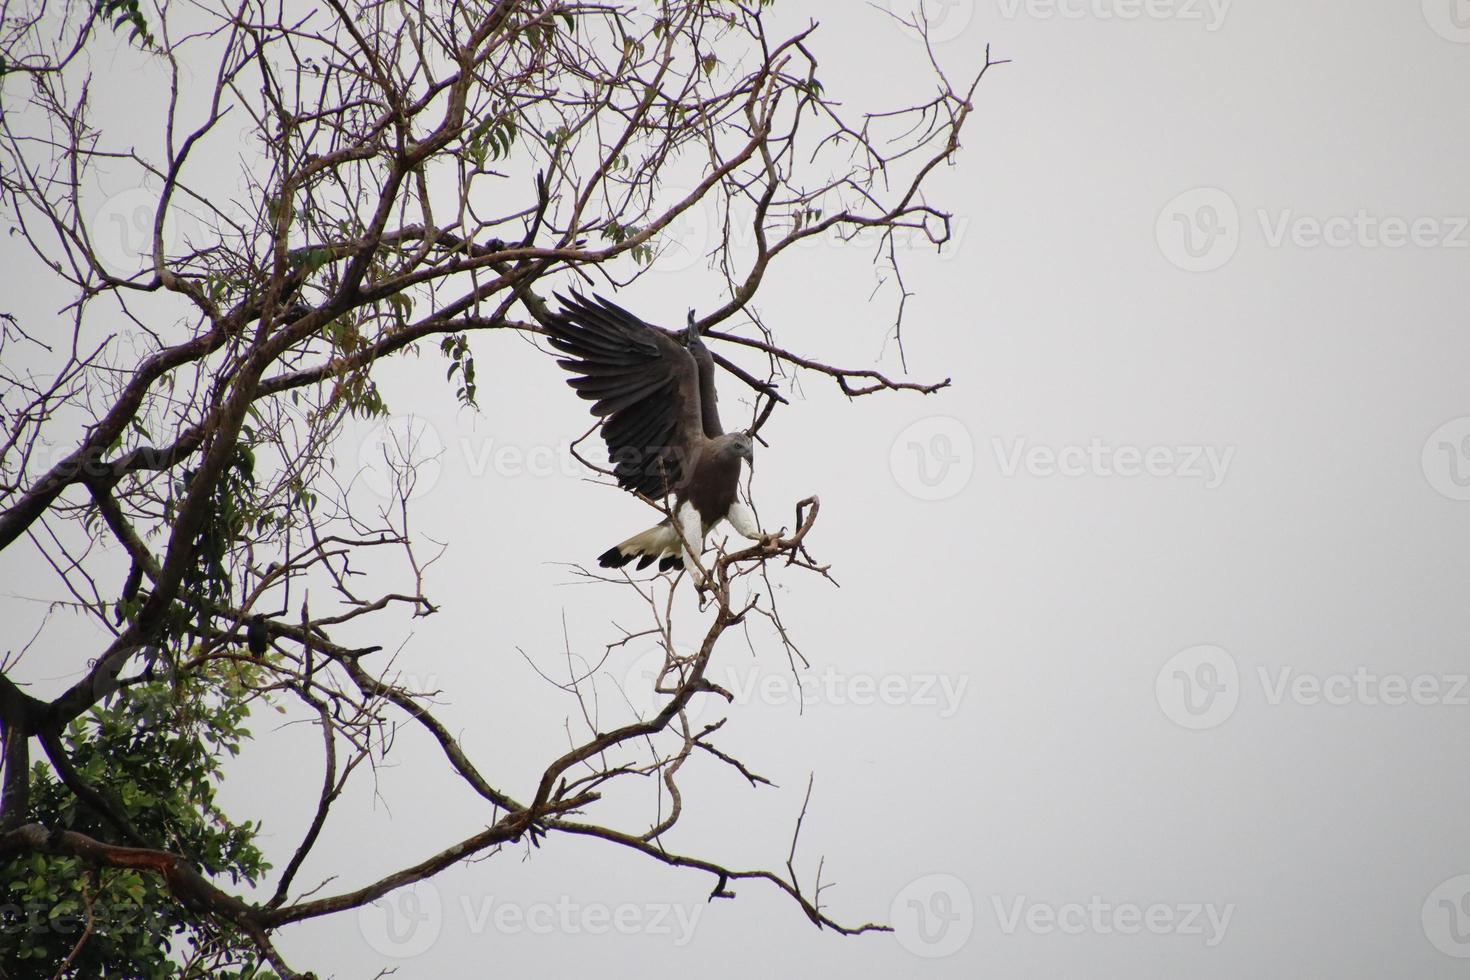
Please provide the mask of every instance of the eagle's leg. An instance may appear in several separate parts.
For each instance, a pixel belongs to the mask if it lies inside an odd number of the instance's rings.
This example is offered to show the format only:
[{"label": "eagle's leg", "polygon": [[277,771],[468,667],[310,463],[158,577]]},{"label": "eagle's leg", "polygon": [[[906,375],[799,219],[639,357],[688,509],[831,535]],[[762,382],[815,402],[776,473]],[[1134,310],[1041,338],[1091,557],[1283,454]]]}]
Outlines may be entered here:
[{"label": "eagle's leg", "polygon": [[742,502],[738,501],[731,505],[727,514],[727,520],[737,533],[748,539],[755,541],[763,541],[765,536],[759,527],[754,511]]},{"label": "eagle's leg", "polygon": [[697,586],[703,586],[703,576],[694,559],[702,550],[704,526],[698,511],[691,503],[685,502],[678,509],[675,515],[683,545],[683,564],[690,572]]}]

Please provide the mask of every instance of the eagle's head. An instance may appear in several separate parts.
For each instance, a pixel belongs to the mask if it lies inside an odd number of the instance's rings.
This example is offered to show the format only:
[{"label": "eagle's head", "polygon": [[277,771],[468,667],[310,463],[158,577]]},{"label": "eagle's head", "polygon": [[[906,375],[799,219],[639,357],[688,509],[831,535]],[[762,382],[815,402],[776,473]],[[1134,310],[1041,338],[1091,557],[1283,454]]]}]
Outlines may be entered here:
[{"label": "eagle's head", "polygon": [[753,467],[753,441],[751,435],[746,432],[734,432],[722,437],[724,442],[723,451],[746,461]]}]

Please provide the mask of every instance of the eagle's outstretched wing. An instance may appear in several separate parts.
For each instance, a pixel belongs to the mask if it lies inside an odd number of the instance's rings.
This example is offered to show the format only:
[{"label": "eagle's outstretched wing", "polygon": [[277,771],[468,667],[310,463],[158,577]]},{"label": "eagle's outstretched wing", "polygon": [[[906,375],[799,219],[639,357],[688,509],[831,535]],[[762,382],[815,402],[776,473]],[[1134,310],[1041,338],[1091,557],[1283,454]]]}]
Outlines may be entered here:
[{"label": "eagle's outstretched wing", "polygon": [[712,440],[724,433],[718,413],[716,388],[714,383],[715,365],[711,354],[702,340],[695,320],[694,311],[690,309],[685,344],[695,360],[698,370],[701,410],[704,435]]},{"label": "eagle's outstretched wing", "polygon": [[698,366],[690,351],[659,330],[599,296],[589,300],[577,294],[557,297],[562,305],[546,324],[553,347],[570,356],[557,362],[575,375],[568,382],[583,398],[593,402],[591,413],[603,419],[602,431],[619,485],[658,500],[681,484],[685,466],[703,446],[705,438],[700,399]]}]

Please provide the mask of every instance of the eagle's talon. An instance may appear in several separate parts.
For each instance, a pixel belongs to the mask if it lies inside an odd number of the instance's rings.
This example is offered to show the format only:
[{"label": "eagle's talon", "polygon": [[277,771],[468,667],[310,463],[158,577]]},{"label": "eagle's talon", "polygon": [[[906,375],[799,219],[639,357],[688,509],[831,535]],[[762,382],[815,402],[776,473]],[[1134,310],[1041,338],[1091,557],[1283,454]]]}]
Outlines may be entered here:
[{"label": "eagle's talon", "polygon": [[704,609],[708,596],[712,595],[714,590],[705,577],[695,574],[692,578],[696,591],[697,600],[701,611]]}]

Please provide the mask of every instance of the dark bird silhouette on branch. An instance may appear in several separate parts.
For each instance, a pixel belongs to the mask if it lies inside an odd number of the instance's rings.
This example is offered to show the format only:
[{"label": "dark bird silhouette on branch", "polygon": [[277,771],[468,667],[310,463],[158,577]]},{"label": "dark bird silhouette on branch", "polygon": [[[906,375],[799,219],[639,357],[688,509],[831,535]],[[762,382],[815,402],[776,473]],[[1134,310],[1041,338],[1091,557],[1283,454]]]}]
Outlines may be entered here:
[{"label": "dark bird silhouette on branch", "polygon": [[672,497],[669,518],[605,551],[599,558],[600,566],[619,569],[636,559],[641,570],[658,560],[660,571],[685,567],[689,552],[701,550],[704,537],[720,520],[727,520],[738,533],[755,541],[763,538],[753,511],[737,499],[742,459],[753,466],[752,437],[748,432],[724,433],[719,419],[714,379],[714,362],[691,319],[683,344],[600,296],[591,300],[575,295],[558,297],[562,308],[547,323],[551,345],[568,356],[557,363],[575,375],[568,382],[582,398],[592,401],[591,412],[602,420],[601,429],[619,486],[657,501]]}]

